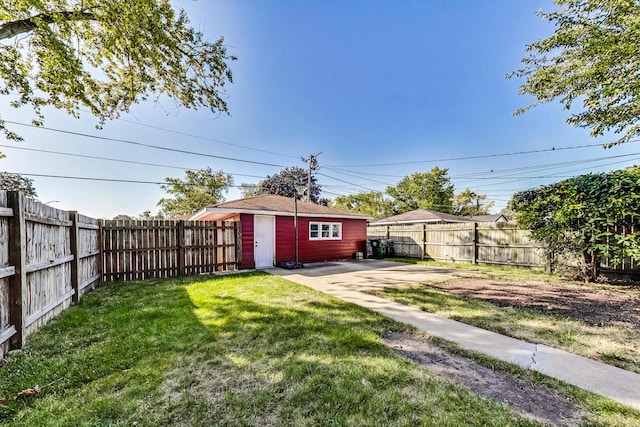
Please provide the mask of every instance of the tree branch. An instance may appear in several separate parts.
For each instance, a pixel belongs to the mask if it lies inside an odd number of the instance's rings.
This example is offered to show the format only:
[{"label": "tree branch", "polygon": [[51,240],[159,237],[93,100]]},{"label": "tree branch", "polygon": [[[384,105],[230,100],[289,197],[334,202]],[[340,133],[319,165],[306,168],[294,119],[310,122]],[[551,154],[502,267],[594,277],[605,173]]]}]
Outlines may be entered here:
[{"label": "tree branch", "polygon": [[[0,25],[0,40],[11,38],[21,34],[28,33],[34,30],[37,26],[35,22],[37,19],[47,24],[51,24],[55,22],[54,15],[39,14],[32,17],[20,20],[8,22],[4,24]],[[96,18],[93,13],[85,12],[79,12],[65,11],[56,13],[56,15],[60,15],[66,20],[80,21],[83,20],[95,20]]]}]

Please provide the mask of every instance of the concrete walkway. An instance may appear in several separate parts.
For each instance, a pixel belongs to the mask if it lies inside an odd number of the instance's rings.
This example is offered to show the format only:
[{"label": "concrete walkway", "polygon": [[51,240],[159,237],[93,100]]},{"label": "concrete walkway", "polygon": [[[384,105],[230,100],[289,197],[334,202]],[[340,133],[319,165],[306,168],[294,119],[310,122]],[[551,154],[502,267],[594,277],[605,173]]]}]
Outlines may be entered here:
[{"label": "concrete walkway", "polygon": [[[314,265],[299,270],[269,269],[269,272],[341,299],[367,308],[389,318],[418,328],[427,333],[453,342],[466,349],[476,351],[527,369],[533,370],[640,410],[640,375],[609,365],[543,345],[538,345],[505,336],[449,319],[444,318],[398,303],[364,293],[357,288],[368,289],[380,287],[381,282],[385,282],[387,286],[400,283],[427,281],[441,274],[453,274],[445,271],[431,271],[432,267],[368,260],[364,262],[344,262]],[[396,275],[399,281],[392,282]],[[419,277],[423,280],[411,280]]]}]

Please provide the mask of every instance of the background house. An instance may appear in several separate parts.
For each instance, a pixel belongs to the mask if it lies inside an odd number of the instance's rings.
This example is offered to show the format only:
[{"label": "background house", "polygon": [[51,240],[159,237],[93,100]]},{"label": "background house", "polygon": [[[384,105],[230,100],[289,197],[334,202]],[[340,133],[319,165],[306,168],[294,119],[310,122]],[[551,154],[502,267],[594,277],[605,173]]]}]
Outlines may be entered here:
[{"label": "background house", "polygon": [[508,219],[502,214],[472,216],[459,216],[426,209],[417,209],[411,211],[381,219],[369,224],[372,225],[400,225],[425,224],[440,224],[453,223],[476,222],[496,222],[494,223],[508,222]]},{"label": "background house", "polygon": [[509,221],[503,214],[494,214],[492,215],[485,215],[471,216],[469,217],[472,221],[477,222],[488,222],[501,223],[505,223]]},{"label": "background house", "polygon": [[[294,199],[276,195],[261,195],[255,197],[230,201],[207,207],[192,216],[190,220],[207,220],[212,221],[231,220],[240,221],[242,225],[242,269],[265,268],[273,266],[278,262],[295,261]],[[297,200],[298,261],[304,263],[353,258],[356,252],[364,252],[367,235],[367,220],[372,217]]]},{"label": "background house", "polygon": [[378,220],[369,225],[405,225],[429,223],[434,224],[454,223],[463,222],[470,222],[469,218],[454,215],[431,210],[421,209],[417,209],[415,210],[392,216]]}]

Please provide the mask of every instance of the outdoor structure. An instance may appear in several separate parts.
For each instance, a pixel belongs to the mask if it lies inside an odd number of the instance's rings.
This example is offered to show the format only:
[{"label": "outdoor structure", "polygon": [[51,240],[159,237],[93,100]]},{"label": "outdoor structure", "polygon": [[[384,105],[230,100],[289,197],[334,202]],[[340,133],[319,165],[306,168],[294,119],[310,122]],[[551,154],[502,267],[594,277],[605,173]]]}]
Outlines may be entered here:
[{"label": "outdoor structure", "polygon": [[364,251],[367,237],[367,220],[372,218],[365,215],[340,210],[276,195],[260,195],[255,197],[230,201],[207,207],[192,216],[191,220],[224,221],[228,220],[241,221],[242,239],[242,258],[240,269],[267,268],[281,262],[295,261],[304,263],[353,258],[356,253]]},{"label": "outdoor structure", "polygon": [[467,217],[472,221],[477,222],[486,222],[501,223],[505,223],[509,221],[503,214],[494,214],[492,215],[481,215]]},{"label": "outdoor structure", "polygon": [[472,222],[474,221],[467,217],[463,217],[431,210],[421,209],[418,209],[411,211],[374,221],[371,225],[396,225],[427,224],[440,224],[451,223]]}]

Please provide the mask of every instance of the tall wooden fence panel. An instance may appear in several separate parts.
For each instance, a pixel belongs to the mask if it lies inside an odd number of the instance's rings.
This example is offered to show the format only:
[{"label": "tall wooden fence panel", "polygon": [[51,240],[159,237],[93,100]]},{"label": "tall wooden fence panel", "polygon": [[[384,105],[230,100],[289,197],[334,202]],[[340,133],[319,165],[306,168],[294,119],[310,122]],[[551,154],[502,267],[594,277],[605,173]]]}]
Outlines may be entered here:
[{"label": "tall wooden fence panel", "polygon": [[391,238],[390,236],[393,236],[392,240],[393,242],[395,252],[400,252],[409,257],[417,257],[421,258],[424,250],[423,246],[424,234],[424,229],[403,225],[394,225],[388,227],[387,235]]},{"label": "tall wooden fence panel", "polygon": [[72,264],[73,274],[77,276],[77,291],[75,300],[94,288],[99,284],[101,276],[100,268],[102,265],[101,259],[102,259],[98,243],[99,226],[97,220],[74,212],[70,212],[70,216],[73,220],[74,225],[72,229],[72,247],[77,246],[77,265]]},{"label": "tall wooden fence panel", "polygon": [[484,263],[504,265],[511,265],[525,267],[543,267],[547,266],[548,262],[545,256],[544,247],[532,239],[530,231],[518,228],[517,225],[510,223],[506,224],[502,223],[477,223],[477,228],[476,232],[477,240],[477,246],[476,261],[479,263]]},{"label": "tall wooden fence panel", "polygon": [[75,257],[71,249],[70,231],[73,224],[69,219],[68,212],[56,209],[31,199],[25,198],[24,203],[25,241],[23,242],[25,258],[26,281],[23,285],[23,303],[25,335],[29,335],[69,306],[75,292],[72,283],[71,264]]},{"label": "tall wooden fence panel", "polygon": [[78,214],[57,209],[25,197],[21,193],[13,191],[0,191],[0,359],[9,349],[21,347],[28,336],[68,307],[90,286],[98,282],[99,276],[96,271],[98,253],[96,244],[97,226],[95,220]]},{"label": "tall wooden fence panel", "polygon": [[488,263],[495,264],[534,267],[544,267],[548,264],[545,259],[543,248],[536,242],[531,239],[529,231],[520,229],[514,223],[454,223],[448,224],[388,225],[377,225],[369,226],[367,232],[369,240],[382,238],[392,240],[395,254],[401,256],[431,259],[454,262]]},{"label": "tall wooden fence panel", "polygon": [[241,247],[239,243],[240,229],[240,222],[190,221],[158,220],[149,221],[143,220],[126,220],[104,221],[100,221],[100,244],[103,255],[102,264],[102,280],[106,282],[139,280],[237,270],[241,260]]},{"label": "tall wooden fence panel", "polygon": [[7,199],[6,192],[0,190],[0,358],[1,360],[9,349],[9,340],[15,335],[16,331],[15,326],[11,323],[10,312],[10,277],[15,274],[15,267],[10,265],[9,256],[9,222],[13,214],[13,210],[7,207]]},{"label": "tall wooden fence panel", "polygon": [[426,225],[424,257],[437,260],[456,262],[474,262],[474,223],[455,223],[451,224],[444,224]]},{"label": "tall wooden fence panel", "polygon": [[388,238],[387,232],[388,228],[388,226],[384,225],[368,225],[367,230],[367,235],[368,239],[384,239]]}]

